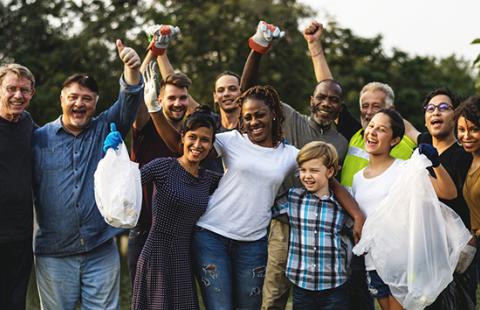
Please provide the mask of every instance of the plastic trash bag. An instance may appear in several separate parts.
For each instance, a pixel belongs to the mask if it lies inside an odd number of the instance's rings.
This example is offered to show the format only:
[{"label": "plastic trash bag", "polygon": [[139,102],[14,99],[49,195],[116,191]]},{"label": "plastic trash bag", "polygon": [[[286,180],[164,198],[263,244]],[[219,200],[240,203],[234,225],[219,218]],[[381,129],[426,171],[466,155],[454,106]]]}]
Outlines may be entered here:
[{"label": "plastic trash bag", "polygon": [[94,190],[96,203],[101,214],[109,225],[120,228],[133,228],[137,223],[141,211],[142,193],[140,171],[137,163],[130,161],[129,155],[124,143],[120,143],[118,151],[111,148],[108,149],[104,158],[100,160],[94,175]]},{"label": "plastic trash bag", "polygon": [[458,261],[461,250],[465,247],[471,236],[458,215],[447,206],[439,201],[428,176],[428,172],[425,168],[431,165],[430,161],[416,150],[410,160],[406,161],[402,170],[387,196],[381,203],[377,211],[367,218],[362,233],[362,238],[352,251],[358,256],[367,252],[371,254],[376,270],[381,278],[390,288],[393,295],[405,309],[422,309],[431,304],[453,279],[453,274]]}]

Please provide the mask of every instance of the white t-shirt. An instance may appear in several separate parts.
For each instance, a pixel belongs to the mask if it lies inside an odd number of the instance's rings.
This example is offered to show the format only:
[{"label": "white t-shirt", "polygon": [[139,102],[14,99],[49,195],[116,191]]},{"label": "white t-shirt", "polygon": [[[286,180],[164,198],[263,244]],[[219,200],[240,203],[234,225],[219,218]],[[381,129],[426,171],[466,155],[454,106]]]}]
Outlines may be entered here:
[{"label": "white t-shirt", "polygon": [[[381,174],[372,178],[364,178],[364,172],[365,168],[356,173],[353,178],[352,191],[353,196],[359,205],[360,208],[367,217],[374,213],[378,208],[380,203],[388,194],[392,184],[394,183],[404,162],[403,160],[397,159]],[[376,270],[370,255],[368,252],[365,256],[365,262],[366,270]]]},{"label": "white t-shirt", "polygon": [[266,235],[266,230],[271,218],[271,211],[277,192],[285,177],[294,171],[296,167],[296,157],[298,149],[290,145],[279,144],[276,148],[263,147],[255,144],[250,141],[246,134],[242,134],[236,130],[217,134],[214,145],[217,152],[222,158],[225,169],[225,173],[221,180],[217,189],[210,198],[207,210],[196,224],[201,227],[231,239],[243,241],[255,241]]}]

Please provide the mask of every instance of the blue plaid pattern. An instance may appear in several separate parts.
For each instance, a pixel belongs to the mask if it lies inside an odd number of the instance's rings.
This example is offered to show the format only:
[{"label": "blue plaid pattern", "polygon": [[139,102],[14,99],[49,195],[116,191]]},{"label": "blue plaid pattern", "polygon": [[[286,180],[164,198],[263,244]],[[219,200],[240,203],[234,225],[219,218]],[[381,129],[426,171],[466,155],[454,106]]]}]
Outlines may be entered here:
[{"label": "blue plaid pattern", "polygon": [[342,241],[341,234],[346,222],[346,213],[332,195],[319,197],[315,194],[309,192],[303,188],[291,188],[286,195],[277,200],[275,205],[272,209],[273,216],[287,214],[289,218],[290,230],[289,250],[286,271],[286,276],[296,285],[304,289],[318,291],[334,288],[344,284],[347,279],[347,245]]}]

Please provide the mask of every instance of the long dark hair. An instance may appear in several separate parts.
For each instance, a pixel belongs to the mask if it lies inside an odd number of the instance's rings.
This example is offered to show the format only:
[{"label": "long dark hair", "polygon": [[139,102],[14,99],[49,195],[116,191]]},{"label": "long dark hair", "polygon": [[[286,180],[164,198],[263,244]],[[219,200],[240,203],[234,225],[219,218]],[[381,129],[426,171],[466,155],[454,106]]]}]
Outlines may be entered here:
[{"label": "long dark hair", "polygon": [[[248,99],[254,99],[263,101],[270,109],[273,113],[274,117],[272,121],[272,141],[274,145],[283,140],[283,136],[282,125],[284,120],[284,116],[281,103],[277,91],[271,86],[267,85],[265,86],[254,86],[250,88],[243,93],[236,99],[240,107],[242,107],[244,102]],[[240,129],[243,124],[242,118],[241,120]]]}]

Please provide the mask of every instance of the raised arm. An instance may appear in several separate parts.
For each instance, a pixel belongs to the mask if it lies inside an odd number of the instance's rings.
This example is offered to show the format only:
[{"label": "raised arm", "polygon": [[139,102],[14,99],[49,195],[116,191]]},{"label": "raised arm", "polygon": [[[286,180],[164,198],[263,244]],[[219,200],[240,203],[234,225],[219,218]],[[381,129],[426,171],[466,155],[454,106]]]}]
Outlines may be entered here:
[{"label": "raised arm", "polygon": [[435,147],[430,144],[425,143],[421,143],[418,149],[419,153],[425,155],[432,163],[432,167],[436,177],[430,176],[430,179],[436,193],[439,198],[450,200],[456,198],[458,194],[454,183],[449,174],[441,164],[438,152]]},{"label": "raised arm", "polygon": [[256,33],[253,36],[249,38],[249,47],[252,49],[245,63],[241,78],[240,87],[242,92],[253,86],[257,85],[258,81],[259,70],[261,57],[270,49],[272,41],[279,38],[283,37],[284,33],[277,27],[264,21],[260,21],[257,27]]},{"label": "raised arm", "polygon": [[[162,48],[161,53],[158,54],[157,61],[160,70],[161,78],[164,80],[170,75],[174,73],[175,71],[168,57],[167,52],[168,47],[170,43],[176,36],[180,32],[180,28],[175,26],[169,25],[158,25],[158,30],[155,32],[159,34],[159,38],[156,40],[162,42]],[[190,114],[200,105],[194,98],[189,95],[189,105],[186,114]]]},{"label": "raised arm", "polygon": [[156,130],[157,134],[162,138],[171,151],[178,154],[181,154],[181,138],[180,134],[175,127],[173,127],[167,119],[164,114],[161,107],[160,97],[156,88],[159,83],[159,77],[157,72],[155,69],[155,63],[151,62],[144,73],[145,88],[144,93],[144,101]]},{"label": "raised arm", "polygon": [[436,178],[430,176],[430,179],[437,195],[440,198],[450,200],[456,198],[458,194],[456,187],[453,181],[448,173],[444,167],[440,164],[439,166],[433,167],[434,173],[435,171]]},{"label": "raised arm", "polygon": [[350,194],[335,178],[330,178],[330,185],[335,197],[342,207],[354,220],[353,235],[355,243],[356,243],[360,240],[363,227],[365,221],[365,217],[363,213],[360,209],[356,201]]},{"label": "raised arm", "polygon": [[305,39],[307,42],[314,69],[315,75],[317,82],[327,79],[333,79],[333,77],[326,60],[321,42],[321,38],[323,31],[323,26],[320,22],[313,21],[306,27],[303,34]]},{"label": "raised arm", "polygon": [[[141,103],[138,109],[137,113],[136,118],[132,126],[138,131],[142,129],[146,124],[150,118],[147,108],[144,103]],[[147,68],[148,64],[152,61],[153,57],[152,53],[149,49],[140,67],[140,72],[143,74]]]},{"label": "raised arm", "polygon": [[137,53],[131,48],[124,46],[121,40],[116,40],[116,44],[119,55],[121,59],[124,64],[124,79],[127,85],[138,85],[141,80],[141,74],[139,70],[141,63]]}]

